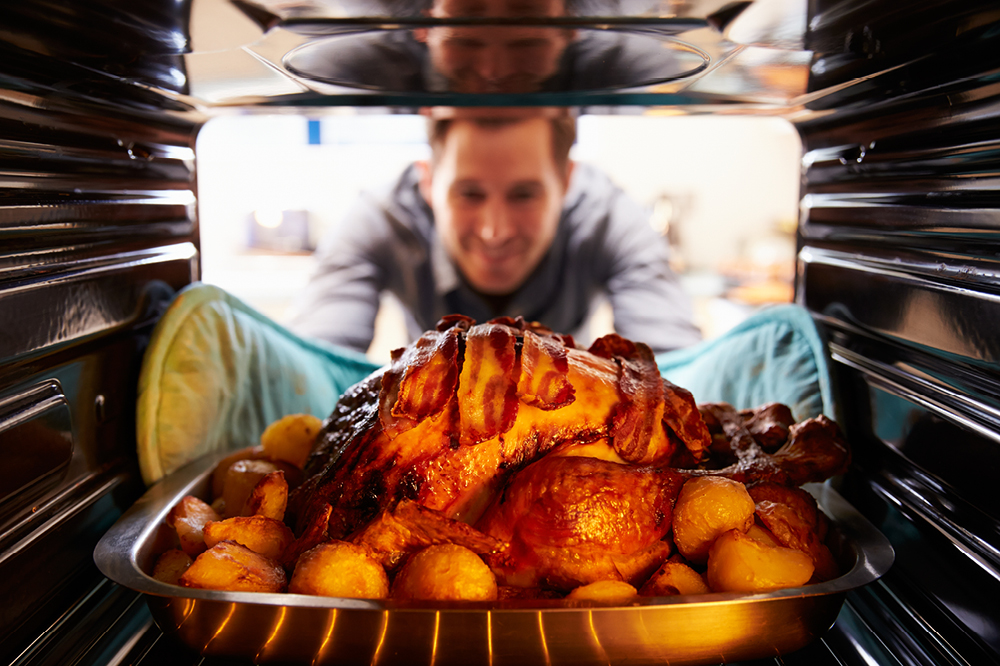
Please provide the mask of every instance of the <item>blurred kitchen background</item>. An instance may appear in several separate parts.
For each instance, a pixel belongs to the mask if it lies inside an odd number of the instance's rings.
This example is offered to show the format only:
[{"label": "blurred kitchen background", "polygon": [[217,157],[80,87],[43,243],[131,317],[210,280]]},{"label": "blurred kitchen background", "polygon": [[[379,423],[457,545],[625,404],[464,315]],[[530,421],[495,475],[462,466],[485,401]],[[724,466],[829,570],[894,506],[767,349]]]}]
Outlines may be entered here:
[{"label": "blurred kitchen background", "polygon": [[[786,121],[775,117],[658,115],[653,111],[640,115],[581,116],[572,158],[597,165],[650,211],[650,221],[671,244],[674,264],[695,304],[696,320],[706,338],[716,337],[761,307],[791,300],[801,151],[798,135]],[[420,116],[376,114],[349,109],[312,118],[296,115],[224,115],[211,119],[199,135],[197,151],[204,281],[218,285],[281,323],[293,295],[304,286],[314,266],[310,252],[323,234],[337,225],[362,188],[393,179],[410,161],[428,157],[424,119]],[[385,362],[391,349],[404,345],[402,317],[391,299],[384,299],[369,356]],[[610,309],[601,309],[590,325],[594,336],[611,330]]]}]

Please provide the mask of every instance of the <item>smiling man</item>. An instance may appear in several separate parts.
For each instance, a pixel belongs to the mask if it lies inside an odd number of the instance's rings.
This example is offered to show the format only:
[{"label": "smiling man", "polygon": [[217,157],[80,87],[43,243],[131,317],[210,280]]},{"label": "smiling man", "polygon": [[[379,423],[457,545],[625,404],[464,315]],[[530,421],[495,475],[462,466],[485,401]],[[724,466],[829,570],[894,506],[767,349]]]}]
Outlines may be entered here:
[{"label": "smiling man", "polygon": [[555,238],[563,204],[573,170],[573,163],[568,160],[568,145],[572,142],[571,129],[566,122],[537,117],[522,120],[498,118],[487,118],[471,121],[442,120],[434,125],[431,140],[433,159],[431,163],[419,163],[420,192],[433,211],[436,229],[444,248],[469,286],[491,301],[503,300],[512,296],[541,262]]},{"label": "smiling man", "polygon": [[[564,53],[574,38],[574,31],[565,28],[530,26],[492,26],[486,27],[440,26],[418,32],[418,38],[426,43],[432,70],[448,82],[448,89],[468,93],[511,92],[529,92],[538,90],[559,71]],[[564,0],[437,0],[430,11],[430,17],[444,19],[457,17],[476,18],[517,18],[548,19],[566,16]]]},{"label": "smiling man", "polygon": [[389,291],[404,305],[410,339],[431,328],[446,314],[465,314],[481,322],[500,315],[523,316],[588,344],[587,321],[602,294],[611,301],[616,332],[662,351],[688,346],[700,340],[687,298],[669,267],[667,242],[648,224],[648,214],[595,168],[568,159],[575,136],[575,121],[563,111],[501,112],[485,116],[482,111],[463,116],[430,120],[431,161],[412,165],[385,191],[363,195],[335,233],[325,238],[317,252],[318,269],[291,312],[290,327],[298,333],[364,351],[372,340],[380,294]]}]

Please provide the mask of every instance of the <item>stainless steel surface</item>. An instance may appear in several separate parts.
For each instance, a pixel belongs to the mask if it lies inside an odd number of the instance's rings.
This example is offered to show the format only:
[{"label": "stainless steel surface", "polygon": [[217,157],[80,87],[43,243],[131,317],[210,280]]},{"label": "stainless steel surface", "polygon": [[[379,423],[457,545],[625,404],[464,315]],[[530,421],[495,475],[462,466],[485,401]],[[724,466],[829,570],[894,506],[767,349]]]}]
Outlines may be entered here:
[{"label": "stainless steel surface", "polygon": [[73,664],[79,647],[100,638],[70,609],[105,580],[93,564],[93,548],[107,529],[144,491],[135,457],[134,413],[137,373],[148,334],[172,295],[199,275],[194,142],[202,117],[178,100],[185,86],[180,52],[186,50],[186,25],[180,11],[186,3],[152,1],[129,7],[35,0],[0,5],[0,179],[0,439],[0,581],[0,664],[48,655],[61,666]]},{"label": "stainless steel surface", "polygon": [[834,548],[846,573],[826,583],[756,595],[716,594],[695,597],[643,598],[628,606],[608,607],[564,600],[481,603],[409,603],[390,600],[347,600],[287,594],[264,594],[191,590],[161,583],[147,575],[156,556],[170,545],[171,533],[162,521],[172,506],[186,494],[206,496],[208,476],[220,456],[202,458],[152,487],[99,542],[94,555],[98,567],[112,580],[145,594],[154,618],[164,631],[206,655],[237,656],[254,660],[323,663],[433,664],[630,663],[706,664],[787,653],[808,644],[832,626],[847,592],[874,582],[889,569],[894,556],[888,541],[827,484],[811,488],[835,525]]},{"label": "stainless steel surface", "polygon": [[936,348],[941,352],[961,357],[972,363],[1000,364],[1000,341],[980,327],[982,322],[1000,312],[1000,296],[991,290],[975,288],[995,282],[1000,266],[989,260],[976,260],[930,249],[920,252],[902,249],[897,246],[892,256],[887,250],[867,247],[862,252],[837,250],[821,247],[805,247],[798,253],[802,277],[811,287],[809,295],[801,297],[806,306],[826,316],[910,345]]},{"label": "stainless steel surface", "polygon": [[866,619],[892,648],[890,657],[872,649],[872,663],[1000,664],[1000,621],[994,603],[1000,591],[1000,499],[995,491],[1000,460],[1000,350],[995,332],[1000,324],[997,230],[1000,226],[997,136],[1000,96],[996,83],[1000,46],[995,2],[960,2],[907,5],[887,2],[871,14],[860,4],[822,0],[811,10],[809,47],[821,53],[813,63],[811,86],[855,85],[820,99],[812,108],[836,110],[795,123],[804,144],[796,299],[822,323],[830,342],[840,421],[855,451],[854,469],[840,491],[890,539],[897,557],[890,573],[857,596],[873,603]]},{"label": "stainless steel surface", "polygon": [[[0,463],[6,472],[0,480],[0,536],[4,524],[11,515],[29,508],[34,500],[58,483],[67,470],[74,449],[69,403],[58,381],[51,380],[41,382],[14,395],[0,395]],[[26,451],[22,442],[29,438],[35,443],[32,450]]]}]

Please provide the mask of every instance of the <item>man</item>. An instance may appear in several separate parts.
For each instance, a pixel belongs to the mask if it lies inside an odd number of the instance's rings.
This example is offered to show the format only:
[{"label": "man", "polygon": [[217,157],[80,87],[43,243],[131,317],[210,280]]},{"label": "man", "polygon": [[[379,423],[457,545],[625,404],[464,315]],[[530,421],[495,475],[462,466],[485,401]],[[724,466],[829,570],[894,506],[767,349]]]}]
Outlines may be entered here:
[{"label": "man", "polygon": [[[487,28],[463,26],[440,26],[417,31],[417,40],[426,43],[431,73],[426,76],[429,83],[441,79],[435,87],[463,93],[531,92],[540,90],[560,69],[565,51],[575,37],[571,29],[533,26],[491,26]],[[442,19],[457,17],[486,18],[558,18],[566,14],[563,0],[488,0],[435,0],[429,16]]]},{"label": "man", "polygon": [[613,308],[615,329],[627,338],[648,343],[657,352],[694,344],[701,336],[692,322],[690,305],[669,265],[666,240],[653,231],[643,210],[594,168],[568,160],[569,150],[575,138],[575,122],[564,112],[503,117],[462,117],[430,121],[431,161],[411,165],[387,192],[364,195],[333,235],[325,239],[318,251],[319,268],[294,308],[289,326],[298,332],[364,351],[371,341],[381,292],[390,291],[404,306],[410,338],[434,326],[443,315],[460,312],[481,322],[500,315],[523,316],[588,342],[587,321],[596,300],[605,293]]},{"label": "man", "polygon": [[[672,42],[643,33],[536,25],[531,21],[554,21],[563,18],[616,13],[614,3],[559,0],[432,0],[424,11],[429,18],[439,19],[445,24],[421,28],[337,33],[295,49],[283,63],[299,76],[337,85],[387,91],[478,94],[601,90],[650,85],[694,74],[708,63],[689,49],[676,48]],[[524,18],[524,25],[447,25],[450,19],[492,19],[516,22]],[[401,17],[414,16],[414,8],[408,5]]]}]

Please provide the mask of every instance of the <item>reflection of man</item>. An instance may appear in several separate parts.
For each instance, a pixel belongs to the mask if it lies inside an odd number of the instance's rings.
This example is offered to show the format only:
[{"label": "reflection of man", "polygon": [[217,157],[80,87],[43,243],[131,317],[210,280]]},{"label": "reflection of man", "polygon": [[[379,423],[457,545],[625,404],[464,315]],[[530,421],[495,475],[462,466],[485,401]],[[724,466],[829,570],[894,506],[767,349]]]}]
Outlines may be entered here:
[{"label": "reflection of man", "polygon": [[[291,52],[282,64],[302,77],[345,86],[400,92],[519,93],[596,90],[649,85],[699,71],[706,63],[692,52],[670,48],[668,43],[647,33],[633,34],[608,30],[575,30],[564,27],[531,25],[440,25],[427,28],[350,32],[315,41]],[[436,0],[426,9],[429,16],[439,19],[550,19],[574,14],[566,8],[567,0]]]},{"label": "reflection of man", "polygon": [[587,341],[585,326],[594,304],[603,293],[611,301],[616,331],[661,351],[689,345],[699,340],[687,299],[668,266],[666,241],[651,229],[644,211],[600,173],[586,165],[572,163],[567,156],[575,135],[575,122],[567,116],[545,117],[434,120],[431,124],[432,159],[429,163],[411,165],[386,192],[363,195],[334,234],[324,239],[317,253],[318,270],[293,308],[290,327],[297,332],[364,351],[371,342],[381,292],[390,291],[404,305],[409,335],[414,338],[447,314],[462,313],[482,322],[499,315],[522,316]]},{"label": "reflection of man", "polygon": [[[558,71],[563,54],[573,37],[573,31],[562,28],[499,26],[481,27],[440,26],[418,32],[418,38],[426,42],[433,71],[447,81],[449,90],[467,93],[510,92],[531,92],[537,90]],[[469,17],[476,18],[552,18],[566,15],[563,0],[437,0],[429,13],[437,18]]]}]

